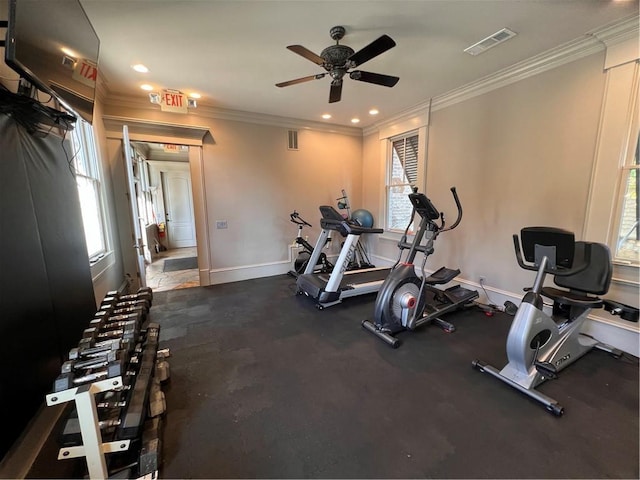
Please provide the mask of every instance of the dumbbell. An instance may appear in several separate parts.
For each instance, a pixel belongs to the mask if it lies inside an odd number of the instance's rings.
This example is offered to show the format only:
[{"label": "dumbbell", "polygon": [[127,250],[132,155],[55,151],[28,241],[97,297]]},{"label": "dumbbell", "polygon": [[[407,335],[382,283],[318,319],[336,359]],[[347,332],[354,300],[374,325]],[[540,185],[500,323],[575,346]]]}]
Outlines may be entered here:
[{"label": "dumbbell", "polygon": [[116,338],[124,340],[129,340],[136,341],[140,332],[138,323],[135,324],[127,325],[117,329],[111,330],[105,330],[103,331],[94,327],[89,327],[83,331],[83,339],[91,339],[94,341],[102,339],[107,339]]},{"label": "dumbbell", "polygon": [[77,360],[83,358],[88,358],[105,355],[112,351],[119,351],[125,346],[120,339],[115,339],[103,342],[99,345],[93,345],[88,339],[84,339],[79,342],[79,346],[71,349],[68,356],[69,360]]},{"label": "dumbbell", "polygon": [[96,407],[100,409],[107,409],[122,408],[126,407],[127,403],[127,402],[123,400],[121,401],[105,401],[96,403]]},{"label": "dumbbell", "polygon": [[89,326],[97,329],[121,326],[132,323],[142,323],[142,316],[140,311],[136,311],[132,313],[121,314],[109,316],[105,315],[94,316],[94,318],[90,321]]},{"label": "dumbbell", "polygon": [[[85,365],[86,370],[91,370],[95,367],[106,367],[96,371],[92,371],[82,376],[75,376],[75,369],[80,370],[80,368],[75,368],[67,361],[63,366],[64,371],[54,380],[54,392],[57,392],[69,389],[77,385],[120,376],[133,377],[138,373],[134,370],[125,370],[131,364],[137,364],[139,360],[137,356],[132,356],[129,360],[128,365],[125,361],[125,356],[121,356],[115,360],[101,364],[97,362],[92,365]],[[129,390],[130,386],[122,385],[119,389]]]},{"label": "dumbbell", "polygon": [[[140,304],[128,304],[124,302],[120,304],[105,304],[100,306],[98,312],[106,312],[103,315],[109,316],[127,314],[133,313],[140,312],[142,318],[145,319],[149,310],[148,305],[145,301]],[[94,318],[98,318],[98,316],[94,315]]]},{"label": "dumbbell", "polygon": [[[82,440],[80,423],[78,417],[69,417],[66,421],[59,437],[59,442],[66,447],[82,445]],[[118,427],[121,423],[121,421],[118,417],[113,419],[101,420],[97,422],[99,428],[103,436],[111,429]]]},{"label": "dumbbell", "polygon": [[114,297],[121,299],[129,300],[134,299],[148,299],[149,303],[152,304],[153,294],[151,287],[141,287],[136,293],[130,294],[121,295],[119,292],[114,290],[107,292],[105,296]]},{"label": "dumbbell", "polygon": [[123,356],[126,356],[123,351],[117,350],[104,351],[104,355],[80,359],[68,360],[64,362],[61,368],[61,373],[68,373],[79,370],[84,370],[105,367],[111,363],[120,361]]},{"label": "dumbbell", "polygon": [[103,323],[115,320],[120,320],[123,318],[113,318],[125,315],[139,315],[139,320],[142,324],[146,318],[148,309],[143,305],[133,306],[126,306],[122,308],[108,304],[102,306],[94,315],[91,323]]},{"label": "dumbbell", "polygon": [[73,372],[68,372],[62,373],[54,380],[54,392],[58,392],[69,389],[77,385],[115,377],[123,375],[135,375],[135,372],[128,371],[124,372],[124,363],[120,360],[118,361],[111,362],[106,366],[107,368],[90,373],[80,377],[76,377]]},{"label": "dumbbell", "polygon": [[117,309],[123,309],[121,308],[140,306],[145,310],[145,314],[149,310],[150,306],[150,302],[147,298],[135,299],[122,300],[117,297],[113,297],[109,296],[104,298],[101,303],[98,310],[105,310],[111,312]]}]

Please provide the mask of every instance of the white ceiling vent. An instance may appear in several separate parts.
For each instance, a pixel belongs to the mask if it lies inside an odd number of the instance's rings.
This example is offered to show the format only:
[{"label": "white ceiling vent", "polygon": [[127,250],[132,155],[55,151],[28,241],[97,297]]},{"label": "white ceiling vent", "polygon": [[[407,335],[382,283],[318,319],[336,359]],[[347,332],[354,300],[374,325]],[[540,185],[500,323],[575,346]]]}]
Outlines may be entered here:
[{"label": "white ceiling vent", "polygon": [[464,49],[464,53],[465,52],[473,56],[478,55],[495,46],[503,42],[512,38],[517,35],[516,33],[511,30],[507,28],[503,28],[497,32],[474,44]]}]

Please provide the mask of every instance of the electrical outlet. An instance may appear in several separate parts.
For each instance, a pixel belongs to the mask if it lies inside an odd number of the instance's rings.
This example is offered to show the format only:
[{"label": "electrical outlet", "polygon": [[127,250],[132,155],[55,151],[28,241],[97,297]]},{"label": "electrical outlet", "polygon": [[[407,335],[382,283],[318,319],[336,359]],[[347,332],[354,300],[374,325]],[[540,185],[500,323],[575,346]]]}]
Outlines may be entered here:
[{"label": "electrical outlet", "polygon": [[485,283],[486,281],[486,277],[482,276],[479,277],[479,282],[481,285]]}]

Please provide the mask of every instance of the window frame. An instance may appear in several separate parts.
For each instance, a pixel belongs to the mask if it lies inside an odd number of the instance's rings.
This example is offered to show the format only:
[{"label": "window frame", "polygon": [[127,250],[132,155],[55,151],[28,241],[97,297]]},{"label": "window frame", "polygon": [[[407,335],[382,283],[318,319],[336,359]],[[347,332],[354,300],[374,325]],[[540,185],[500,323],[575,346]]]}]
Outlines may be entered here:
[{"label": "window frame", "polygon": [[[417,129],[413,129],[391,137],[386,138],[385,178],[384,183],[384,206],[383,210],[385,234],[390,233],[392,237],[399,237],[406,229],[409,218],[402,222],[402,225],[396,226],[389,225],[391,221],[390,214],[391,189],[401,186],[417,187],[419,191],[424,191],[426,183],[427,151],[427,127],[421,127]],[[407,177],[408,183],[398,184],[393,184],[394,142],[405,139],[417,136],[417,146],[416,179],[413,184]],[[412,235],[413,231],[411,227],[408,232]],[[407,197],[407,205],[411,205]]]},{"label": "window frame", "polygon": [[[640,153],[640,122],[635,114],[632,114],[632,125],[630,126],[625,157],[623,162],[619,169],[617,188],[617,197],[615,209],[614,221],[611,226],[609,246],[612,253],[612,259],[615,264],[631,266],[636,268],[640,267],[640,259],[631,259],[619,255],[621,236],[625,233],[620,231],[623,225],[624,209],[626,205],[625,198],[630,173],[635,170],[636,174],[636,192],[637,190],[638,175],[640,174],[640,165],[638,157]],[[636,235],[640,236],[640,226],[636,224]],[[636,209],[638,208],[638,198],[636,198]],[[639,98],[635,98],[636,105]],[[638,216],[638,210],[635,215]]]},{"label": "window frame", "polygon": [[[107,214],[105,206],[105,191],[100,160],[97,153],[97,148],[93,126],[82,119],[78,119],[70,137],[72,148],[72,163],[78,191],[79,199],[82,199],[79,178],[91,185],[95,196],[95,203],[98,216],[97,224],[100,229],[100,248],[93,252],[89,252],[89,243],[83,213],[83,224],[89,264],[93,266],[108,254],[111,248],[107,225]],[[81,211],[84,205],[80,201]]]}]

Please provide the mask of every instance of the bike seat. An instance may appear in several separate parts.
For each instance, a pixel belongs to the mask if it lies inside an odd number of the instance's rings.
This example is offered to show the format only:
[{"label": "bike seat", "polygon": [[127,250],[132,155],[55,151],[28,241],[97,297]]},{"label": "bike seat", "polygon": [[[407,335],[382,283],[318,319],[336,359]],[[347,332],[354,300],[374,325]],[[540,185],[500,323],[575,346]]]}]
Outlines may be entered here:
[{"label": "bike seat", "polygon": [[584,258],[587,245],[590,245],[590,260],[587,268],[575,274],[567,276],[554,275],[554,282],[557,286],[566,288],[543,287],[540,294],[562,304],[587,308],[602,308],[603,300],[595,295],[605,295],[609,288],[612,275],[612,268],[610,252],[607,246],[603,244],[579,241],[575,243],[575,254],[574,259]]},{"label": "bike seat", "polygon": [[556,302],[566,305],[568,305],[589,308],[601,308],[603,305],[603,300],[599,298],[576,292],[558,289],[553,287],[543,287],[541,293],[544,296],[551,299]]}]

